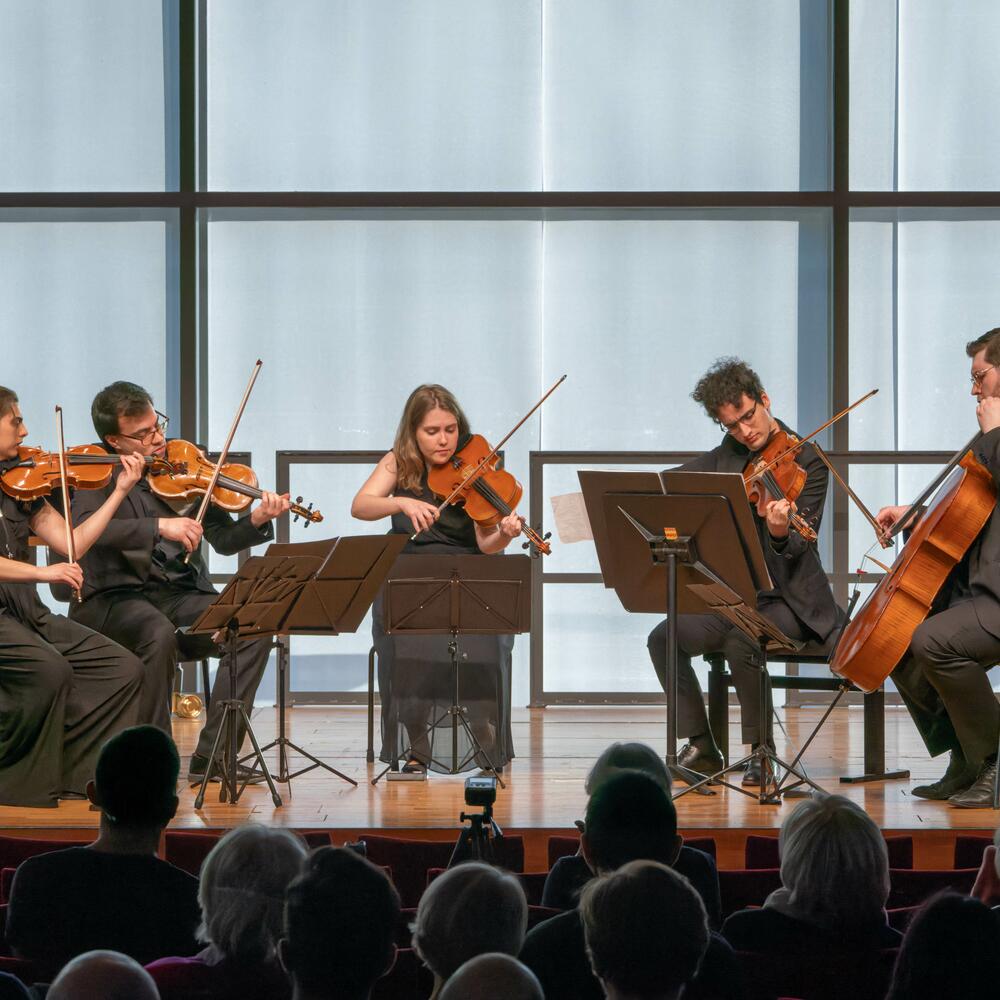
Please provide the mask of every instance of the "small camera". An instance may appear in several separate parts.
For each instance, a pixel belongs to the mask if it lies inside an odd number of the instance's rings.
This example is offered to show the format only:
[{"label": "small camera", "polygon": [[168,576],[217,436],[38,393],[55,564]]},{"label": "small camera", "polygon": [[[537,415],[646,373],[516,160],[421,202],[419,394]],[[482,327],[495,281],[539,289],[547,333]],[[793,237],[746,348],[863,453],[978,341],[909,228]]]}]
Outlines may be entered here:
[{"label": "small camera", "polygon": [[497,785],[495,777],[479,776],[474,776],[466,779],[464,789],[464,797],[466,805],[486,808],[490,807],[495,803],[497,796]]}]

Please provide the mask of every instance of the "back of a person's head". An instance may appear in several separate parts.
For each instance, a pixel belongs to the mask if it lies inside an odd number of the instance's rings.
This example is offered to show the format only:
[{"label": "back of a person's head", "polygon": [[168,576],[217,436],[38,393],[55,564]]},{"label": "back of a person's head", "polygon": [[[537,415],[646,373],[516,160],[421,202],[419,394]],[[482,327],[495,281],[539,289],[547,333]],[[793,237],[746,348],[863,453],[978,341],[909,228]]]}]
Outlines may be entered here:
[{"label": "back of a person's head", "polygon": [[671,785],[669,775],[663,759],[649,745],[639,742],[617,742],[610,745],[599,757],[589,772],[585,784],[585,791],[589,797],[609,778],[623,771],[640,771],[646,774],[669,792]]},{"label": "back of a person's head", "polygon": [[97,801],[106,819],[114,827],[127,828],[165,827],[173,816],[177,805],[176,791],[179,768],[179,759],[176,747],[170,736],[154,726],[144,725],[124,730],[106,742],[99,753],[94,780]]},{"label": "back of a person's head", "polygon": [[965,1000],[991,1000],[1000,994],[1000,921],[997,914],[977,899],[948,892],[938,895],[926,903],[913,918],[906,932],[896,965],[888,1000],[939,1000],[943,997],[953,997]]},{"label": "back of a person's head", "polygon": [[394,935],[400,912],[400,900],[395,888],[382,870],[349,849],[326,847],[315,850],[305,858],[299,875],[287,886],[283,938],[280,949],[282,962],[300,990],[313,994],[334,997],[366,996],[372,985],[391,968],[395,953]]},{"label": "back of a person's head", "polygon": [[442,979],[446,979],[468,960],[480,954],[495,952],[516,956],[520,952],[527,925],[527,904],[523,889],[515,876],[479,862],[467,862],[447,871],[432,882],[421,898],[413,928],[413,945],[426,965]]},{"label": "back of a person's head", "polygon": [[635,771],[624,771],[610,777],[598,786],[588,803],[585,820],[586,853],[591,865],[601,872],[612,871],[631,860],[650,860],[671,864],[675,859],[677,844],[677,813],[669,793],[658,783],[646,774]]},{"label": "back of a person's head", "polygon": [[278,941],[282,938],[285,895],[290,883],[299,873],[307,853],[303,840],[289,831],[257,825],[245,825],[228,832],[211,851],[202,865],[199,880],[199,900],[203,917],[197,935],[202,941],[212,944],[222,956],[245,962],[263,962],[275,958]]},{"label": "back of a person's head", "polygon": [[159,992],[150,974],[132,958],[114,951],[91,951],[78,956],[65,966],[51,985],[46,995],[48,1000],[159,1000]]},{"label": "back of a person's head", "polygon": [[583,890],[579,907],[592,967],[596,976],[622,994],[637,997],[678,995],[683,986],[694,978],[709,943],[708,921],[703,901],[684,877],[663,864],[650,861],[633,861],[608,874],[592,880]]},{"label": "back of a person's head", "polygon": [[487,953],[477,956],[464,963],[447,981],[438,996],[438,1000],[544,1000],[543,990],[535,974],[513,956],[500,953]]},{"label": "back of a person's head", "polygon": [[783,822],[779,836],[782,885],[788,890],[791,908],[803,918],[833,929],[855,929],[868,923],[880,921],[889,890],[888,857],[884,837],[875,822],[856,804],[843,796],[818,794],[799,805]]}]

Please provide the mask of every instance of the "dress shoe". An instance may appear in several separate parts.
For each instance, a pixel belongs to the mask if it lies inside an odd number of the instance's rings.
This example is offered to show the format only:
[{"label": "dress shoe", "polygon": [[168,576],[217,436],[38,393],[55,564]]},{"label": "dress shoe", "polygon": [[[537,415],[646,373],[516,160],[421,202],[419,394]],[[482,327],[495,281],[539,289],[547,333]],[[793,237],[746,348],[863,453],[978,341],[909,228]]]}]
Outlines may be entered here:
[{"label": "dress shoe", "polygon": [[741,783],[744,786],[760,786],[761,782],[761,765],[759,761],[755,759],[748,762],[745,768]]},{"label": "dress shoe", "polygon": [[949,797],[948,802],[953,806],[961,808],[992,808],[994,787],[997,776],[997,763],[995,759],[990,762],[984,762],[975,781],[968,788]]},{"label": "dress shoe", "polygon": [[968,763],[960,751],[953,750],[950,754],[950,759],[948,767],[944,775],[936,781],[925,785],[916,786],[911,790],[911,794],[917,797],[932,800],[947,800],[952,796],[969,788],[977,778],[978,770],[975,766]]},{"label": "dress shoe", "polygon": [[723,769],[724,763],[721,753],[714,747],[708,750],[703,750],[693,744],[687,743],[678,754],[677,762],[679,767],[707,776],[714,774]]}]

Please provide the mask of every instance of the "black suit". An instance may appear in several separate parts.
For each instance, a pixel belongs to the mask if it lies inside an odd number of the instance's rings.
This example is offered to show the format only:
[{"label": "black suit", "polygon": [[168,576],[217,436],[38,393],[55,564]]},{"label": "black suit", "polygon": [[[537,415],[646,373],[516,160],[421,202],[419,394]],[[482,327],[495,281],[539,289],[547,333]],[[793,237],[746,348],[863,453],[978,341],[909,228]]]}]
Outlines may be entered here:
[{"label": "black suit", "polygon": [[[1000,520],[994,512],[938,595],[930,616],[915,630],[907,655],[891,674],[931,755],[960,749],[968,762],[977,764],[996,752],[1000,725],[1000,709],[986,673],[989,667],[1000,662]],[[973,448],[974,456],[990,471],[995,483],[1000,489],[1000,428],[983,435]]]},{"label": "black suit", "polygon": [[[83,604],[71,607],[71,616],[136,653],[146,667],[141,718],[170,732],[170,699],[178,657],[177,627],[191,625],[217,595],[200,552],[193,553],[188,566],[181,563],[182,546],[159,537],[157,518],[179,516],[141,482],[125,498],[97,543],[80,560],[84,573]],[[251,705],[270,652],[268,639],[242,644],[237,655],[237,691],[230,691],[227,657],[223,657],[213,688],[210,710],[195,753],[203,758],[209,756],[221,719],[220,702],[235,697]],[[232,555],[274,537],[270,522],[258,530],[246,516],[238,520],[216,506],[209,506],[203,522],[204,538],[220,555]],[[102,505],[113,484],[102,490],[77,491],[72,503],[75,523],[83,523]],[[180,651],[186,659],[218,655],[219,649],[208,635],[180,637]]]},{"label": "black suit", "polygon": [[[771,539],[765,521],[753,511],[767,566],[775,588],[758,594],[758,609],[792,639],[827,643],[843,619],[820,561],[815,543],[809,543],[793,529],[785,540]],[[691,664],[691,657],[709,652],[723,652],[728,662],[742,710],[742,742],[758,743],[760,727],[758,708],[758,650],[756,644],[720,615],[679,614],[677,624],[679,648],[678,665],[678,707],[679,735],[686,738],[710,732],[702,691]],[[807,471],[807,481],[796,503],[799,513],[818,530],[827,494],[828,470],[811,445],[805,444],[796,460]],[[719,446],[680,467],[684,471],[742,473],[750,457],[750,451],[728,434]],[[666,690],[666,620],[650,633],[647,646],[661,684]]]}]

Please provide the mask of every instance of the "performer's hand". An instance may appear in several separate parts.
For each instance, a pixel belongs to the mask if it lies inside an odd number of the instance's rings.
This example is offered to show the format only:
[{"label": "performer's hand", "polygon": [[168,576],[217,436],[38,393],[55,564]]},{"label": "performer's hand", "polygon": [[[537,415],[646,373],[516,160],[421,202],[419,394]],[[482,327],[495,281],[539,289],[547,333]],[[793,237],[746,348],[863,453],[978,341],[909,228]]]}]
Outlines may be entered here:
[{"label": "performer's hand", "polygon": [[882,528],[885,533],[891,530],[895,525],[899,521],[910,507],[903,505],[901,506],[888,506],[879,510],[875,518],[877,522]]},{"label": "performer's hand", "polygon": [[258,505],[252,512],[250,516],[251,523],[258,528],[277,517],[289,509],[291,504],[289,494],[285,493],[280,495],[264,490],[262,497]]},{"label": "performer's hand", "polygon": [[980,868],[970,895],[978,899],[986,905],[992,907],[1000,903],[1000,876],[997,871],[996,860],[996,846],[990,845],[985,848]]},{"label": "performer's hand", "polygon": [[200,543],[203,533],[202,525],[194,519],[185,517],[175,517],[173,518],[159,518],[158,523],[159,534],[163,537],[181,543],[189,553],[194,551]]},{"label": "performer's hand", "polygon": [[1000,398],[992,397],[985,397],[980,400],[976,409],[977,417],[981,431],[985,434],[994,429],[1000,427]]},{"label": "performer's hand", "polygon": [[436,506],[413,498],[403,497],[396,497],[396,501],[399,506],[399,510],[410,519],[415,532],[422,531],[432,526],[439,516]]},{"label": "performer's hand", "polygon": [[83,572],[78,563],[60,562],[38,568],[38,582],[66,584],[77,591],[82,590],[83,584]]},{"label": "performer's hand", "polygon": [[498,527],[501,533],[508,538],[514,538],[521,534],[522,528],[521,519],[516,512],[505,517],[499,522]]},{"label": "performer's hand", "polygon": [[793,508],[792,504],[786,499],[768,501],[765,506],[765,516],[769,534],[774,538],[778,539],[787,538],[789,531],[789,524]]},{"label": "performer's hand", "polygon": [[124,495],[128,493],[142,477],[145,469],[145,464],[142,456],[133,453],[121,454],[122,468],[116,480],[115,489]]}]

